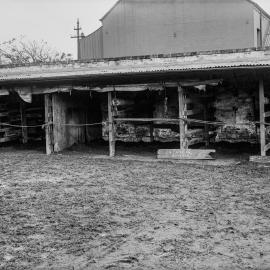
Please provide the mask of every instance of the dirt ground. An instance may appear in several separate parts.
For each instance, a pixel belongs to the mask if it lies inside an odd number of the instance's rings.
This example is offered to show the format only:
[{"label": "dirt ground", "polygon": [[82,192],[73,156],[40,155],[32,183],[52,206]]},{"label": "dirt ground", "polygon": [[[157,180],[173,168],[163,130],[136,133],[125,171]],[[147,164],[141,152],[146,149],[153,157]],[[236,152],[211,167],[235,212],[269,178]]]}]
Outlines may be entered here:
[{"label": "dirt ground", "polygon": [[0,269],[109,269],[113,270],[130,269],[167,269],[270,269],[270,168],[262,168],[246,162],[231,166],[186,165],[167,162],[159,163],[103,159],[92,159],[87,153],[71,152],[48,157],[39,151],[31,150],[18,150],[14,151],[0,149]]}]

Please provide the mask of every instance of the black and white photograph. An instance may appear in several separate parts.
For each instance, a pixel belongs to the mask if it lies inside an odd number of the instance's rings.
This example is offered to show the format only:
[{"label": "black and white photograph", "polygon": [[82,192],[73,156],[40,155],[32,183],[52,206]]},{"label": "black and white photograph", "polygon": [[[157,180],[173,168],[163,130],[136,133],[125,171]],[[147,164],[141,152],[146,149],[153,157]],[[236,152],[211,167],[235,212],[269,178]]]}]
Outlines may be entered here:
[{"label": "black and white photograph", "polygon": [[0,0],[0,270],[270,270],[270,0]]}]

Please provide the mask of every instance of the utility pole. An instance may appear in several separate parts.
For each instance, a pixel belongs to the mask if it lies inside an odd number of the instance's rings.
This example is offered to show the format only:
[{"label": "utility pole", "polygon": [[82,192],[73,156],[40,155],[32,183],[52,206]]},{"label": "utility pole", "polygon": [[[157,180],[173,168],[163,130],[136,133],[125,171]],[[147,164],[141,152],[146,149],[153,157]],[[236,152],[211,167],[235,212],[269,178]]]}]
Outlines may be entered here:
[{"label": "utility pole", "polygon": [[79,61],[81,58],[80,45],[79,41],[81,36],[80,35],[80,31],[82,28],[80,27],[80,23],[78,18],[77,21],[77,27],[73,29],[76,31],[76,36],[72,36],[71,38],[76,38],[77,40],[77,57]]}]

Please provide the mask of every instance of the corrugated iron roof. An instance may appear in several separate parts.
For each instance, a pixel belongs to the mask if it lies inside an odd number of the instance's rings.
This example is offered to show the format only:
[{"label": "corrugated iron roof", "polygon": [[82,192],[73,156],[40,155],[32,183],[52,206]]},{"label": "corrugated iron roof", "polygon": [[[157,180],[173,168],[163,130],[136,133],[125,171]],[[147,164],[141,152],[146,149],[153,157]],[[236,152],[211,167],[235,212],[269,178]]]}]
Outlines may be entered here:
[{"label": "corrugated iron roof", "polygon": [[184,72],[198,70],[231,69],[250,68],[259,68],[266,67],[270,69],[270,49],[264,50],[239,50],[216,52],[209,53],[185,54],[181,54],[181,56],[165,57],[128,58],[118,59],[109,59],[100,61],[84,62],[79,62],[35,65],[14,67],[7,66],[0,68],[0,84],[4,84],[5,81],[42,80],[58,78],[85,77],[111,75],[144,73],[145,74],[161,72]]}]

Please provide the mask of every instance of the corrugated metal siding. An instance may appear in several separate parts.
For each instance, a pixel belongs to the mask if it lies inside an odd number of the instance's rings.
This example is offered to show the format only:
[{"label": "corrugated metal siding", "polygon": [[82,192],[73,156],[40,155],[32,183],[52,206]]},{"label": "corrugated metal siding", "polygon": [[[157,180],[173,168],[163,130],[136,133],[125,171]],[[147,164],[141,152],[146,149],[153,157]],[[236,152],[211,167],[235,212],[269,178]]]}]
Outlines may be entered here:
[{"label": "corrugated metal siding", "polygon": [[82,60],[95,59],[99,59],[103,58],[103,38],[102,27],[100,28],[91,34],[80,40],[80,44],[81,58]]},{"label": "corrugated metal siding", "polygon": [[245,0],[157,0],[124,0],[119,2],[103,20],[104,57],[117,57],[156,54],[176,53],[196,51],[245,48],[254,46],[253,23],[253,7]]},{"label": "corrugated metal siding", "polygon": [[[263,40],[268,41],[262,46],[269,46],[269,36],[267,39],[267,37],[270,33],[269,34],[270,28],[270,21],[268,17],[262,13],[262,30],[261,28]],[[254,47],[257,47],[258,43],[257,29],[260,29],[260,11],[256,9],[254,9]]]}]

